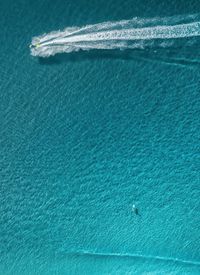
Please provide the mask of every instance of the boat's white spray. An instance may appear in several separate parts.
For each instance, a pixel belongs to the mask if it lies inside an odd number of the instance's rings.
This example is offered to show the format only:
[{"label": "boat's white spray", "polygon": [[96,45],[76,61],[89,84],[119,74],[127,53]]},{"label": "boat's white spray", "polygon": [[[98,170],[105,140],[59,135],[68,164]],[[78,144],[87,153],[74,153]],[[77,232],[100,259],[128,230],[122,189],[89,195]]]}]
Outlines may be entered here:
[{"label": "boat's white spray", "polygon": [[115,22],[108,22],[85,26],[83,27],[71,27],[61,31],[56,31],[33,38],[30,46],[32,55],[35,56],[47,57],[58,53],[78,51],[78,50],[103,49],[126,49],[162,47],[169,47],[174,45],[178,39],[185,39],[183,44],[187,44],[189,45],[193,44],[200,35],[200,15],[188,15],[186,16],[177,16],[166,18],[158,18],[148,19],[134,18],[130,20],[126,20]]}]

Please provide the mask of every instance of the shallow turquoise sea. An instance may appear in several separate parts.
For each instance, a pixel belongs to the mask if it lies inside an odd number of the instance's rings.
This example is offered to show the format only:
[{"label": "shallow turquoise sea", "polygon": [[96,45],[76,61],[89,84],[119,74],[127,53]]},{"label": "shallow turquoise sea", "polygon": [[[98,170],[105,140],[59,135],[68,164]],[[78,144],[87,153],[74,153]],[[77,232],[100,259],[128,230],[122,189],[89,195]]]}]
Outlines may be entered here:
[{"label": "shallow turquoise sea", "polygon": [[[70,26],[91,24],[106,21],[129,19],[133,17],[155,17],[200,13],[200,1],[173,0],[169,1],[121,0],[56,0],[25,0],[0,0],[0,204],[0,275],[97,274],[200,274],[200,199],[200,49],[196,48],[170,50],[165,49],[156,53],[150,50],[138,51],[92,51],[59,55],[48,59],[39,59],[30,55],[29,45],[33,36]],[[133,215],[132,204],[137,205],[140,215]]]}]

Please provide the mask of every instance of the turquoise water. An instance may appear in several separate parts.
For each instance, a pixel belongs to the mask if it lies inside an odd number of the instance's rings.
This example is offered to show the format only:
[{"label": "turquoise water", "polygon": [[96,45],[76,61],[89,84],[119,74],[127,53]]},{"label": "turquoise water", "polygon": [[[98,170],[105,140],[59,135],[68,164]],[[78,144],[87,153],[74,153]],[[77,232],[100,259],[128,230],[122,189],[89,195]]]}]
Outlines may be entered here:
[{"label": "turquoise water", "polygon": [[[199,49],[193,47],[186,49],[168,49],[156,52],[148,51],[105,51],[81,52],[57,56],[45,60],[31,57],[28,46],[33,36],[74,25],[82,25],[115,20],[128,19],[135,16],[148,17],[200,13],[200,1],[149,1],[134,1],[110,0],[50,1],[0,0],[1,43],[0,68],[0,167],[1,209],[0,222],[0,275],[14,274],[143,274],[200,274],[200,234],[199,230],[200,218],[199,214],[200,180],[200,110],[199,87],[200,82]],[[140,216],[133,215],[132,204],[138,207]]]}]

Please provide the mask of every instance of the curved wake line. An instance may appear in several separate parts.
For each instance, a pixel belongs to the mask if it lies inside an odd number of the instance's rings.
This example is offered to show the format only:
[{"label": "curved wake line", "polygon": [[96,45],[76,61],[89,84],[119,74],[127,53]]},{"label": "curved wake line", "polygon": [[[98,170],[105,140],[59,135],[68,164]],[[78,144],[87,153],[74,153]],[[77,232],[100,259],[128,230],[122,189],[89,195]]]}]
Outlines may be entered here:
[{"label": "curved wake line", "polygon": [[173,262],[183,264],[195,265],[200,266],[200,262],[196,261],[184,260],[178,258],[166,257],[156,256],[137,254],[129,254],[111,253],[96,252],[86,251],[73,251],[71,252],[67,252],[66,254],[76,255],[83,256],[99,256],[106,257],[104,256],[115,257],[123,257],[138,258],[146,260],[158,260],[162,261]]},{"label": "curved wake line", "polygon": [[30,46],[32,55],[35,56],[47,57],[58,53],[78,51],[78,50],[103,49],[131,49],[142,48],[171,47],[180,44],[179,46],[190,46],[197,42],[197,40],[200,36],[200,15],[188,15],[186,16],[177,16],[166,18],[158,18],[148,19],[134,18],[130,20],[124,20],[116,22],[107,22],[81,27],[73,27],[67,28],[63,31],[56,31],[33,38]]}]

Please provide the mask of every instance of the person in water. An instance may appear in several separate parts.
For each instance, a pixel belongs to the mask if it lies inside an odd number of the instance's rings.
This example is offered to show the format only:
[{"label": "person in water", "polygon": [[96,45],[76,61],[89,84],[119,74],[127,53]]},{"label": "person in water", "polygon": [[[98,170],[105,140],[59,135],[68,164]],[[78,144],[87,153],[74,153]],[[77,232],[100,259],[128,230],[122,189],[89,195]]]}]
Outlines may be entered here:
[{"label": "person in water", "polygon": [[132,209],[133,213],[135,213],[135,214],[140,216],[138,208],[133,204]]}]

